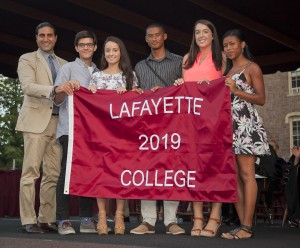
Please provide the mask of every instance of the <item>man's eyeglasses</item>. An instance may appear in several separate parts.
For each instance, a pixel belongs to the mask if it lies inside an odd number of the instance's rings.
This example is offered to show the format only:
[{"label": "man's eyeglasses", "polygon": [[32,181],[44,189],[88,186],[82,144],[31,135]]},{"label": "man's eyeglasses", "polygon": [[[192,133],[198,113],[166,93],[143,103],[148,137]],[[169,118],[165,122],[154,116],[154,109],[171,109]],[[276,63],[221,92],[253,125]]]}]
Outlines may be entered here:
[{"label": "man's eyeglasses", "polygon": [[80,43],[79,42],[78,47],[83,48],[87,47],[90,48],[94,47],[94,43]]}]

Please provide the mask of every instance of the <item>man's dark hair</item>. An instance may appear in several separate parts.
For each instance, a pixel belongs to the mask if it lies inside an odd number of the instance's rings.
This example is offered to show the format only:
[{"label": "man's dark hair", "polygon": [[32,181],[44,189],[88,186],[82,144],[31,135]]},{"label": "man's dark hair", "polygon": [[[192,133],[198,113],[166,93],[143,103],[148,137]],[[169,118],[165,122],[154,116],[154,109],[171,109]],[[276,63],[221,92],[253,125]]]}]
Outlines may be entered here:
[{"label": "man's dark hair", "polygon": [[162,33],[166,33],[165,27],[160,23],[156,22],[149,24],[146,28],[146,33],[147,35],[147,30],[150,28],[159,28],[164,32]]},{"label": "man's dark hair", "polygon": [[90,31],[84,30],[79,32],[78,32],[75,37],[74,44],[76,46],[78,46],[79,40],[83,38],[92,38],[93,40],[94,45],[97,45],[97,38],[95,34],[96,33],[94,33]]},{"label": "man's dark hair", "polygon": [[39,30],[40,29],[44,27],[48,27],[54,30],[54,34],[56,35],[56,31],[55,27],[50,23],[48,22],[42,22],[44,23],[40,23],[36,28],[35,30],[35,34],[37,37]]}]

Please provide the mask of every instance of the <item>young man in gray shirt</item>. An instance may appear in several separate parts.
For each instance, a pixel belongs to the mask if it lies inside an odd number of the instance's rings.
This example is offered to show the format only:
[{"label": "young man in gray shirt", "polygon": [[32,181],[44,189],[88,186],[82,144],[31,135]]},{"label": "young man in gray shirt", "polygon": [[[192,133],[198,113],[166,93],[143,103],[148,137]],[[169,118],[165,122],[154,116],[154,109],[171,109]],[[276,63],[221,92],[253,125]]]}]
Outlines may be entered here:
[{"label": "young man in gray shirt", "polygon": [[[159,88],[174,85],[175,80],[182,77],[182,57],[178,55],[169,52],[165,47],[163,42],[167,39],[167,35],[163,26],[158,23],[153,23],[146,28],[146,41],[151,49],[151,53],[149,57],[137,63],[135,67],[135,71],[139,80],[140,86],[142,89],[147,90],[157,91]],[[155,200],[141,200],[141,213],[143,217],[143,223],[136,228],[131,230],[130,233],[135,234],[148,234],[155,233],[155,228],[154,228],[157,217],[156,202]],[[176,215],[179,202],[177,201],[164,201],[164,223],[166,227],[166,233],[175,235],[180,234],[184,234],[185,230],[178,226]]]},{"label": "young man in gray shirt", "polygon": [[[57,200],[57,221],[59,222],[58,229],[58,233],[62,235],[71,234],[75,234],[75,231],[71,224],[69,214],[70,196],[64,194],[64,188],[65,180],[68,145],[69,126],[68,109],[68,95],[72,95],[74,90],[78,89],[82,86],[87,88],[91,79],[92,73],[98,71],[97,67],[92,61],[93,55],[97,48],[97,39],[94,33],[87,31],[79,31],[75,37],[75,48],[79,55],[79,58],[72,62],[65,64],[60,70],[55,82],[55,94],[54,103],[60,106],[59,113],[59,120],[58,122],[56,136],[62,147],[63,152],[61,166],[61,170],[57,185],[57,190],[56,194]],[[84,197],[80,197],[80,215],[81,219],[80,230],[81,233],[97,233],[96,221],[92,217],[93,198]]]}]

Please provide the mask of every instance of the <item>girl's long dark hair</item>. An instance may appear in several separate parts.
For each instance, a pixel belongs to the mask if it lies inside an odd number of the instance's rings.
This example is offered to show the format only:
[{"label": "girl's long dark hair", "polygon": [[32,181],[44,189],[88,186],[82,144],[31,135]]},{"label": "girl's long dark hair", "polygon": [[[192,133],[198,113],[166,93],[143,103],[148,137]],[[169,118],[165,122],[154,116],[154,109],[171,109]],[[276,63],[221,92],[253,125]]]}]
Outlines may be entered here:
[{"label": "girl's long dark hair", "polygon": [[[242,30],[236,29],[233,29],[226,31],[222,38],[222,40],[223,42],[225,38],[229,36],[234,36],[238,38],[241,42],[246,42],[245,40],[245,35],[240,31]],[[246,45],[243,50],[243,54],[245,57],[251,61],[254,61],[254,57],[251,53],[247,44],[247,42]],[[226,60],[226,67],[223,75],[227,75],[229,71],[230,71],[233,66],[232,62],[228,57]]]},{"label": "girl's long dark hair", "polygon": [[133,87],[133,80],[134,76],[132,67],[128,52],[123,42],[118,38],[113,36],[109,36],[105,41],[103,45],[102,56],[101,55],[100,66],[100,70],[105,70],[108,66],[108,64],[105,58],[105,47],[106,43],[110,41],[118,44],[118,45],[120,49],[120,55],[121,53],[119,64],[119,69],[123,72],[123,76],[125,76],[126,80],[126,89],[130,91]]},{"label": "girl's long dark hair", "polygon": [[212,49],[212,59],[214,63],[216,70],[221,70],[222,64],[222,53],[220,44],[217,32],[215,27],[214,24],[207,20],[199,20],[195,22],[193,31],[193,35],[191,45],[189,51],[187,60],[184,66],[184,69],[188,69],[192,67],[197,57],[197,55],[200,51],[200,49],[195,40],[195,29],[197,24],[202,24],[208,26],[212,33],[212,37],[213,37],[211,49]]}]

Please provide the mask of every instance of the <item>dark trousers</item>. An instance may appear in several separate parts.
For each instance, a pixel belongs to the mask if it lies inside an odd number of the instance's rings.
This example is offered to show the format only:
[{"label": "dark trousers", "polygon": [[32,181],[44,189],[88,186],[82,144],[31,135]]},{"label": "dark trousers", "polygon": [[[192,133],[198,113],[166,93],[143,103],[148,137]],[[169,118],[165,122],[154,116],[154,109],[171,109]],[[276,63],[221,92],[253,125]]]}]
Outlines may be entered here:
[{"label": "dark trousers", "polygon": [[[68,143],[68,135],[64,135],[59,138],[59,139],[63,152],[62,154],[61,169],[60,175],[57,184],[56,195],[57,207],[56,214],[57,220],[66,220],[70,219],[69,213],[70,205],[70,195],[64,194],[64,186],[65,182],[66,166],[67,159]],[[93,213],[92,208],[95,200],[94,198],[84,197],[80,197],[79,200],[79,213],[80,217],[92,217]]]},{"label": "dark trousers", "polygon": [[288,206],[288,216],[290,220],[299,219],[300,217],[300,204],[299,195],[298,172],[298,167],[296,166],[291,165],[289,168],[289,179],[286,184],[285,189]]},{"label": "dark trousers", "polygon": [[266,195],[266,199],[265,199],[267,207],[270,208],[274,207],[273,206],[273,198],[274,192],[280,190],[280,188],[278,182],[271,179],[270,179],[268,183],[268,186]]}]

